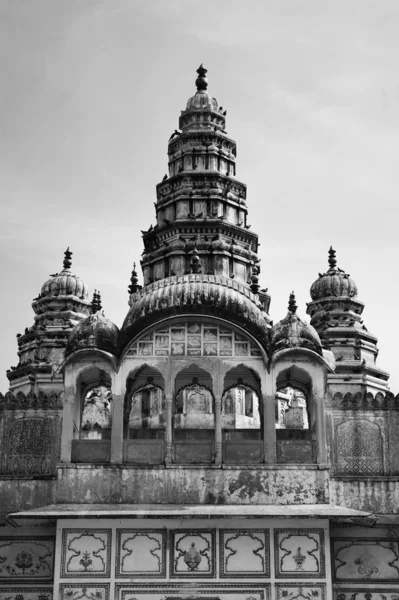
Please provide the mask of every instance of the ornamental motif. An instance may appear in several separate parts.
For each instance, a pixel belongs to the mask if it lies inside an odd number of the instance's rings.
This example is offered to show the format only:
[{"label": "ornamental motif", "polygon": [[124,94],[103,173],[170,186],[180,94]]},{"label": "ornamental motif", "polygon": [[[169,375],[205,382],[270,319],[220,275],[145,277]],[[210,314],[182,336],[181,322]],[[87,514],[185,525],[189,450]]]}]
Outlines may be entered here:
[{"label": "ornamental motif", "polygon": [[171,532],[172,543],[171,548],[172,554],[170,564],[171,571],[170,577],[215,577],[215,532],[210,530],[176,530]]},{"label": "ornamental motif", "polygon": [[61,565],[61,575],[63,578],[72,577],[86,577],[90,576],[103,577],[108,577],[110,572],[110,554],[111,530],[87,529],[64,529],[63,534]]},{"label": "ornamental motif", "polygon": [[256,529],[239,529],[235,530],[219,530],[220,540],[219,545],[220,551],[220,577],[270,577],[269,564],[269,531]]},{"label": "ornamental motif", "polygon": [[52,580],[53,576],[54,546],[54,538],[16,538],[0,538],[0,581],[15,581],[19,584],[25,580]]}]

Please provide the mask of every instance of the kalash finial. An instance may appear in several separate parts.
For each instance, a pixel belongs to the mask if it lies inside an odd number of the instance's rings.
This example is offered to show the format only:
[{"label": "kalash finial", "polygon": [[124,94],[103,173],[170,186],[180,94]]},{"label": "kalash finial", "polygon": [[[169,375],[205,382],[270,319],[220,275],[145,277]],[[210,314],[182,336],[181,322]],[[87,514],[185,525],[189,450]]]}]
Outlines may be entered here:
[{"label": "kalash finial", "polygon": [[69,246],[64,253],[63,268],[65,270],[69,270],[72,264],[71,258],[73,253],[69,250]]},{"label": "kalash finial", "polygon": [[251,278],[251,282],[250,286],[251,290],[254,294],[258,294],[260,287],[258,274],[259,276],[259,268],[257,265],[253,265],[252,270]]},{"label": "kalash finial", "polygon": [[202,62],[201,64],[197,70],[198,77],[195,82],[197,87],[198,92],[206,91],[206,90],[208,86],[208,82],[206,77],[207,69],[203,66]]},{"label": "kalash finial", "polygon": [[94,314],[102,309],[100,292],[96,290],[94,290],[93,297],[91,305],[92,313]]},{"label": "kalash finial", "polygon": [[335,269],[337,264],[336,255],[336,251],[330,245],[330,248],[328,252],[329,253],[329,257],[328,261],[330,268],[331,269]]},{"label": "kalash finial", "polygon": [[133,269],[131,274],[131,278],[130,280],[131,282],[128,288],[129,293],[131,294],[135,293],[142,288],[138,284],[138,278],[136,268],[136,264],[134,261],[133,265]]},{"label": "kalash finial", "polygon": [[292,291],[289,297],[288,311],[292,314],[295,314],[297,310],[297,306],[296,302],[295,293],[293,292]]}]

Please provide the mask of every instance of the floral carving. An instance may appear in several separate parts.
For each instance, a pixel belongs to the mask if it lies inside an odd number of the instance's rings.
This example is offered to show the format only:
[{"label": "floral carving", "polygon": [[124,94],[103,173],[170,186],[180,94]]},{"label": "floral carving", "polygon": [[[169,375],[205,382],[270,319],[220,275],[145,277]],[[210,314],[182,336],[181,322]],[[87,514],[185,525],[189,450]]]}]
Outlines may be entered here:
[{"label": "floral carving", "polygon": [[54,543],[53,538],[43,538],[39,539],[29,538],[17,538],[0,538],[0,580],[17,580],[18,582],[34,578],[37,579],[52,579],[53,573]]},{"label": "floral carving", "polygon": [[192,542],[189,550],[185,552],[184,557],[184,561],[188,566],[191,571],[193,571],[197,569],[202,559],[201,555],[200,555],[195,546],[195,542]]}]

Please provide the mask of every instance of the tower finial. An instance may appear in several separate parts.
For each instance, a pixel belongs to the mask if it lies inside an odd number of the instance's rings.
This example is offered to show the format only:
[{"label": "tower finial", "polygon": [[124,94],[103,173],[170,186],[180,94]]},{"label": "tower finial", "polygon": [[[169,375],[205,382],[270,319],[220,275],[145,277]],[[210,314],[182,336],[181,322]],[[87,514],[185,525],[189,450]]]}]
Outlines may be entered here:
[{"label": "tower finial", "polygon": [[69,250],[69,246],[64,253],[63,268],[65,270],[69,270],[72,264],[71,258],[73,253]]},{"label": "tower finial", "polygon": [[259,268],[256,264],[252,266],[251,282],[250,286],[251,290],[254,294],[258,294],[260,287],[258,274],[259,276]]},{"label": "tower finial", "polygon": [[296,302],[295,293],[293,292],[292,291],[289,297],[288,311],[292,314],[295,314],[297,310],[297,306]]},{"label": "tower finial", "polygon": [[139,289],[140,291],[141,287],[138,283],[138,278],[136,268],[136,264],[134,261],[133,265],[133,269],[131,275],[130,282],[131,282],[128,288],[129,293],[131,294],[136,293]]},{"label": "tower finial", "polygon": [[196,274],[201,273],[201,265],[199,256],[196,247],[194,247],[192,254],[192,256],[190,266],[190,271],[192,274]]},{"label": "tower finial", "polygon": [[102,309],[100,292],[96,290],[94,290],[93,297],[91,305],[92,312],[93,314],[97,312]]},{"label": "tower finial", "polygon": [[197,87],[198,92],[206,91],[206,90],[208,86],[208,82],[206,77],[207,69],[203,66],[202,62],[201,64],[197,70],[198,77],[195,82]]},{"label": "tower finial", "polygon": [[331,245],[328,254],[329,252],[329,257],[328,261],[329,263],[330,269],[334,269],[336,267],[337,263],[336,257],[336,253],[332,246]]}]

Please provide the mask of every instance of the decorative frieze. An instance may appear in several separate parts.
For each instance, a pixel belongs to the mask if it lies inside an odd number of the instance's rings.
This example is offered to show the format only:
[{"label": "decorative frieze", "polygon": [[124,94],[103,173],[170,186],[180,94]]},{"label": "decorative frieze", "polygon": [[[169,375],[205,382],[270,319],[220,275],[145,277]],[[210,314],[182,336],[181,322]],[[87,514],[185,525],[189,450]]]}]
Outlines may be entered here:
[{"label": "decorative frieze", "polygon": [[333,600],[357,600],[399,600],[399,592],[398,588],[381,588],[376,589],[375,586],[368,586],[360,588],[342,588],[341,585],[339,590],[334,590],[333,595]]},{"label": "decorative frieze", "polygon": [[176,584],[170,583],[154,584],[117,584],[115,592],[115,600],[192,600],[195,598],[197,600],[270,600],[271,596],[270,584],[261,585],[257,584],[224,584],[212,583],[211,585],[203,583],[187,584],[182,583]]},{"label": "decorative frieze", "polygon": [[59,600],[109,600],[110,597],[109,592],[110,588],[109,584],[87,583],[82,584],[61,584],[59,587]]},{"label": "decorative frieze", "polygon": [[53,600],[53,592],[52,587],[46,588],[40,587],[25,587],[21,588],[19,587],[17,588],[6,588],[0,589],[0,600]]},{"label": "decorative frieze", "polygon": [[20,584],[26,581],[50,581],[53,579],[54,557],[54,551],[55,541],[53,537],[42,537],[38,538],[28,537],[19,537],[4,537],[0,538],[0,581]]},{"label": "decorative frieze", "polygon": [[342,539],[332,539],[333,578],[336,582],[376,582],[380,581],[391,582],[399,582],[399,542],[392,539]]},{"label": "decorative frieze", "polygon": [[293,583],[276,584],[276,600],[325,600],[326,596],[326,587],[324,583],[310,583],[304,582],[300,584]]}]

